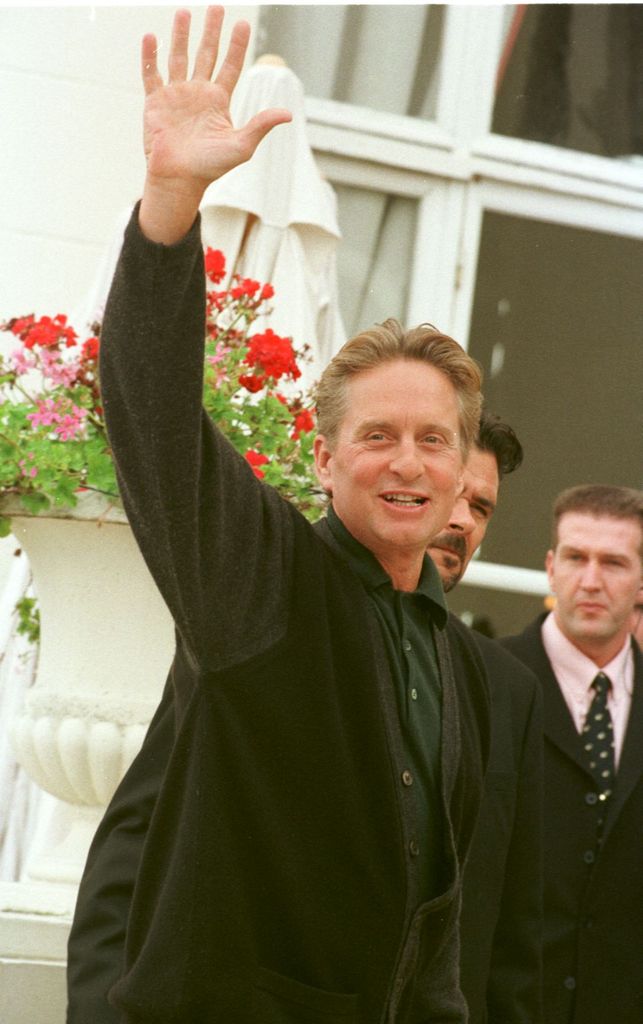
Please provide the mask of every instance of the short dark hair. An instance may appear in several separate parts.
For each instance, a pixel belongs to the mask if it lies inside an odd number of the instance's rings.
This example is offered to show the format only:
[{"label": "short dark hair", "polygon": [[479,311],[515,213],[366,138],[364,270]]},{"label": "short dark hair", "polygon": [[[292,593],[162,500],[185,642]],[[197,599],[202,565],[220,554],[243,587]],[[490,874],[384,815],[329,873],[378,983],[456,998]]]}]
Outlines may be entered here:
[{"label": "short dark hair", "polygon": [[478,437],[475,444],[478,449],[493,454],[496,460],[500,479],[519,468],[523,460],[523,449],[513,429],[498,417],[485,410],[481,413]]},{"label": "short dark hair", "polygon": [[560,493],[553,506],[552,547],[555,551],[558,541],[558,525],[563,515],[572,512],[583,513],[598,517],[632,520],[638,523],[641,529],[641,550],[643,554],[643,491],[627,487],[596,484],[585,484],[569,488]]}]

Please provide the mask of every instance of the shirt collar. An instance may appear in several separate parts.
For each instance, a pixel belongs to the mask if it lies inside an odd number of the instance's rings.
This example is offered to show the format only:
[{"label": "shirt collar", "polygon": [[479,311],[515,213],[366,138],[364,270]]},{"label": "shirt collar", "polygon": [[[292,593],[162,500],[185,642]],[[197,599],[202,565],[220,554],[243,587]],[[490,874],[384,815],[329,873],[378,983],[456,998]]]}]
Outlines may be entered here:
[{"label": "shirt collar", "polygon": [[[555,618],[551,611],[542,624],[542,638],[545,649],[556,675],[574,681],[577,688],[586,691],[590,690],[592,683],[599,671],[594,661],[581,652],[562,632]],[[632,658],[630,634],[628,634],[622,648],[610,662],[599,670],[610,679],[613,695],[618,698],[623,688],[627,688],[627,681],[631,675],[629,662]]]},{"label": "shirt collar", "polygon": [[[327,522],[334,538],[354,571],[359,577],[367,589],[371,591],[383,586],[387,586],[393,589],[390,577],[373,553],[354,537],[346,528],[330,503],[327,512]],[[446,624],[448,613],[440,576],[432,560],[425,554],[419,582],[416,589],[411,593],[430,601],[432,617],[437,627],[442,630]]]}]

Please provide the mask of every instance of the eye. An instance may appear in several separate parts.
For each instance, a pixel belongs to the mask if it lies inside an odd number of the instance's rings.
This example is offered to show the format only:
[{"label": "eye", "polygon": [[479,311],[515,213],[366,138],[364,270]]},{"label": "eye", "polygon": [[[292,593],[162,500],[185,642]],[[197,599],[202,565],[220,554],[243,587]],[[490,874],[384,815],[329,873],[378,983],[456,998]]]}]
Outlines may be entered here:
[{"label": "eye", "polygon": [[490,518],[492,510],[486,506],[474,504],[475,505],[469,505],[473,515],[481,519],[486,520]]},{"label": "eye", "polygon": [[429,433],[424,438],[424,443],[432,447],[443,447],[447,445],[446,439],[442,436],[438,434],[434,433]]}]

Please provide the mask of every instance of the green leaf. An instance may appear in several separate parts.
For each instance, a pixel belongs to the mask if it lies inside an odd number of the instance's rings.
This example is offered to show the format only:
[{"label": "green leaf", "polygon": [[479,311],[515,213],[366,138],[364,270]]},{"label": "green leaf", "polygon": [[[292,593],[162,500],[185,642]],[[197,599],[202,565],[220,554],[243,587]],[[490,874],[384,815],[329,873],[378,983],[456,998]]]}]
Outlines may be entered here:
[{"label": "green leaf", "polygon": [[26,509],[33,514],[37,514],[50,508],[52,503],[47,496],[41,492],[35,491],[21,494],[21,502]]}]

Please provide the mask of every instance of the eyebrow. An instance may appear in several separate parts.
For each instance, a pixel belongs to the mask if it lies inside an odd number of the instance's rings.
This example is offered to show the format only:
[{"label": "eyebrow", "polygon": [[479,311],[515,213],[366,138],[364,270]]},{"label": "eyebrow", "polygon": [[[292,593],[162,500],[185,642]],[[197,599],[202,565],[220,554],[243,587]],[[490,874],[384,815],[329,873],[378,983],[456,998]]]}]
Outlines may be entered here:
[{"label": "eyebrow", "polygon": [[[627,562],[631,562],[631,557],[628,553],[608,550],[599,550],[596,554],[599,559],[612,558]],[[586,547],[574,545],[568,542],[562,542],[559,546],[561,551],[566,554],[577,554],[585,556],[591,553]]]}]

